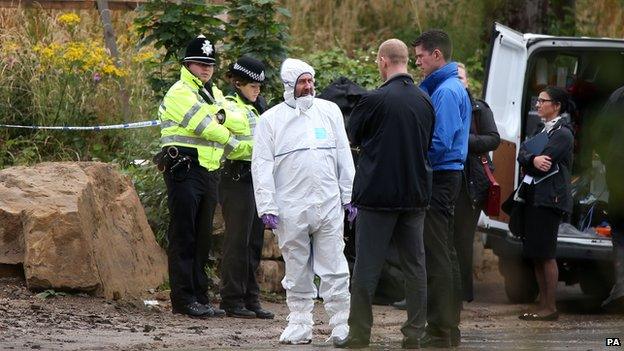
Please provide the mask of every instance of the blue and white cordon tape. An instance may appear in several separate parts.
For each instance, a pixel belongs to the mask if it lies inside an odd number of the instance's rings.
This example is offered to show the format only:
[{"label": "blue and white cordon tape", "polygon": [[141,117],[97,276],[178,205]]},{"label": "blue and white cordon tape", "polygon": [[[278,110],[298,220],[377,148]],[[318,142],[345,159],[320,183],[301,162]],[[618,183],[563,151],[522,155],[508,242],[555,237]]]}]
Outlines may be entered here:
[{"label": "blue and white cordon tape", "polygon": [[88,126],[30,126],[18,125],[0,124],[0,128],[18,128],[22,129],[45,130],[72,130],[95,131],[103,130],[122,129],[129,129],[149,127],[161,125],[159,120],[152,120],[150,121],[145,121],[129,123],[110,125]]}]

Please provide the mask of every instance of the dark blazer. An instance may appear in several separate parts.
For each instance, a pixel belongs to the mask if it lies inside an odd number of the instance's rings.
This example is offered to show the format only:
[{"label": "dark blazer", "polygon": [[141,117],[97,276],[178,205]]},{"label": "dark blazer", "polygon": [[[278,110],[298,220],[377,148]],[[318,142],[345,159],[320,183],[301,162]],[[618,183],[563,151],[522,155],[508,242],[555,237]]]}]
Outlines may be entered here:
[{"label": "dark blazer", "polygon": [[435,114],[433,106],[428,96],[414,84],[413,78],[405,73],[393,77],[378,88],[363,96],[352,112],[349,121],[347,131],[352,145],[361,148],[353,186],[352,203],[361,208],[375,210],[411,210],[428,206],[431,197],[432,179],[432,172],[427,153],[430,146],[434,128]]},{"label": "dark blazer", "polygon": [[[547,155],[551,157],[553,167],[556,163],[559,167],[559,172],[534,185],[534,206],[540,206],[553,208],[565,213],[572,213],[571,176],[570,172],[572,165],[574,136],[572,130],[569,119],[564,117],[558,121],[549,133],[549,141],[540,155]],[[544,176],[549,172],[543,172],[535,168],[533,164],[533,160],[537,155],[530,153],[525,147],[523,143],[520,149],[518,157],[518,161],[525,173],[534,176]]]},{"label": "dark blazer", "polygon": [[[473,207],[474,208],[480,207],[486,199],[489,187],[489,182],[482,165],[481,156],[496,149],[500,143],[500,137],[496,125],[493,114],[489,106],[485,101],[478,99],[474,99],[470,95],[472,106],[472,124],[469,136],[468,145],[468,153],[464,168],[464,182]],[[492,163],[489,155],[486,155],[491,169],[493,170]]]}]

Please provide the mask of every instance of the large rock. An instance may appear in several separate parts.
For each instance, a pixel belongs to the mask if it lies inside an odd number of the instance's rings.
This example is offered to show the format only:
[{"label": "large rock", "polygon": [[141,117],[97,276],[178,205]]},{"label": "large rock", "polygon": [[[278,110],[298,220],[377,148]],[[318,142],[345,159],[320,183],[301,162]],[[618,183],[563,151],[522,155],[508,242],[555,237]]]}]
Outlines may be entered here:
[{"label": "large rock", "polygon": [[281,258],[282,255],[277,242],[277,238],[274,233],[270,230],[264,230],[264,239],[262,251],[262,259],[276,259]]},{"label": "large rock", "polygon": [[280,293],[284,291],[280,281],[283,279],[285,272],[285,266],[283,261],[271,260],[261,260],[259,266],[257,273],[257,279],[261,290],[267,292]]},{"label": "large rock", "polygon": [[124,298],[137,297],[147,289],[158,287],[167,276],[166,257],[163,250],[159,247],[149,226],[142,206],[130,179],[119,172],[116,166],[104,163],[90,162],[68,163],[43,163],[30,167],[12,167],[0,171],[0,264],[22,264],[27,284],[30,289],[49,289],[83,291],[107,298]]}]

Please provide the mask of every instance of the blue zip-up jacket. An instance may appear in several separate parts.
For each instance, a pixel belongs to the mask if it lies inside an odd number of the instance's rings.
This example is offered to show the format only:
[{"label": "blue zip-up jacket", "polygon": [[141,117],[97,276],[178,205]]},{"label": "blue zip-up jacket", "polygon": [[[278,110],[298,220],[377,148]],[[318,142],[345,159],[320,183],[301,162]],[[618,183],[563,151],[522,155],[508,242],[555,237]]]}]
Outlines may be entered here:
[{"label": "blue zip-up jacket", "polygon": [[430,95],[435,111],[436,116],[433,139],[428,154],[433,170],[463,170],[468,150],[468,141],[471,118],[471,103],[466,89],[458,78],[456,62],[450,62],[432,73],[420,84],[420,88]]}]

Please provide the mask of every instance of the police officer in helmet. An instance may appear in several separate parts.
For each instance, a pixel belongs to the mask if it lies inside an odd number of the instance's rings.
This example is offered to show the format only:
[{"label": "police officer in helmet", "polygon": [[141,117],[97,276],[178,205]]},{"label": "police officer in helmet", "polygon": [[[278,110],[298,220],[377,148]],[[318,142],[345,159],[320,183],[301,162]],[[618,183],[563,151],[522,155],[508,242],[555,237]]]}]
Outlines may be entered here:
[{"label": "police officer in helmet", "polygon": [[[221,271],[221,306],[229,317],[271,319],[275,314],[262,308],[259,301],[259,286],[255,276],[261,257],[263,243],[264,225],[257,214],[251,176],[251,152],[237,157],[227,156],[222,170],[219,194],[225,225]],[[225,97],[245,113],[225,120],[224,125],[241,140],[252,140],[259,115],[267,108],[260,94],[261,86],[265,79],[264,66],[262,62],[249,56],[243,56],[231,65],[227,74],[234,91]]]},{"label": "police officer in helmet", "polygon": [[201,35],[189,42],[180,70],[180,78],[167,92],[159,109],[159,118],[161,122],[161,145],[163,149],[157,158],[159,168],[163,173],[167,189],[170,218],[168,234],[168,266],[171,289],[172,312],[195,317],[223,316],[225,312],[210,305],[207,295],[209,280],[205,270],[211,245],[213,217],[217,201],[220,161],[224,154],[234,156],[250,152],[251,146],[250,141],[239,141],[221,122],[236,110],[227,108],[227,102],[219,89],[211,83],[215,62],[215,47],[209,39]]}]

